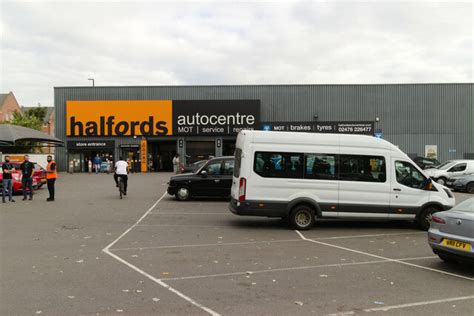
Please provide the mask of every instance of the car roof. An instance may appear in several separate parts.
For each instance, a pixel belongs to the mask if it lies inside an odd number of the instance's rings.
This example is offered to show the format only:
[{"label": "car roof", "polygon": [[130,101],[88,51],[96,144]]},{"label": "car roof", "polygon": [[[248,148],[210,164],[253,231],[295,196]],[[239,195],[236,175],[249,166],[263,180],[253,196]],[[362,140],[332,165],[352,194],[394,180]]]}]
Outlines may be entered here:
[{"label": "car roof", "polygon": [[236,157],[232,156],[218,156],[220,157],[215,157],[208,160],[210,161],[218,159],[233,159]]}]

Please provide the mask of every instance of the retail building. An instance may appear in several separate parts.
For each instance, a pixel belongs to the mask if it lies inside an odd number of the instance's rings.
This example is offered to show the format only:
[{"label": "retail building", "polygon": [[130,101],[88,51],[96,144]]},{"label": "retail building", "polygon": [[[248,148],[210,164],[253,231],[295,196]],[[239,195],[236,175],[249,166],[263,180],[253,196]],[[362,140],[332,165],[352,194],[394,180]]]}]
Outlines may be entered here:
[{"label": "retail building", "polygon": [[56,150],[56,158],[60,170],[67,170],[71,165],[75,171],[87,171],[87,161],[98,154],[105,159],[114,160],[121,156],[132,161],[134,170],[168,171],[172,169],[171,159],[178,152],[183,162],[190,163],[213,156],[233,155],[236,135],[241,129],[283,130],[328,133],[353,133],[370,135],[386,139],[398,146],[409,155],[434,156],[441,160],[460,158],[474,158],[474,98],[474,83],[460,84],[392,84],[370,85],[263,85],[207,86],[55,87],[55,135],[67,145]]}]

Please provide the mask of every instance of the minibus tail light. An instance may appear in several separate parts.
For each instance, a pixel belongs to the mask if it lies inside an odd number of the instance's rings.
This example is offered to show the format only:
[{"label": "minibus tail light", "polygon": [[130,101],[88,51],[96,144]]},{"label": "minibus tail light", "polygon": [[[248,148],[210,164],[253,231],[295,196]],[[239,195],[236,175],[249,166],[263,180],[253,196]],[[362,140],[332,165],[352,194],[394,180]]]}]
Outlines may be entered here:
[{"label": "minibus tail light", "polygon": [[239,200],[240,202],[244,202],[246,198],[246,179],[244,178],[240,178],[239,189]]}]

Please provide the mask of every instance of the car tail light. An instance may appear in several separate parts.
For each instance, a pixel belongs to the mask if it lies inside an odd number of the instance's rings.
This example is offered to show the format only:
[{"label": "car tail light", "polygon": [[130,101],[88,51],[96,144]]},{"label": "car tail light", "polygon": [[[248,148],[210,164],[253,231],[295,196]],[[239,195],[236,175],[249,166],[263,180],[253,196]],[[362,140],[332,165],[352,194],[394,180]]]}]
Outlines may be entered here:
[{"label": "car tail light", "polygon": [[239,200],[240,202],[244,202],[246,198],[246,179],[244,178],[240,178],[239,189]]},{"label": "car tail light", "polygon": [[446,224],[446,221],[443,219],[439,217],[433,215],[432,218],[432,222],[434,222],[440,224]]}]

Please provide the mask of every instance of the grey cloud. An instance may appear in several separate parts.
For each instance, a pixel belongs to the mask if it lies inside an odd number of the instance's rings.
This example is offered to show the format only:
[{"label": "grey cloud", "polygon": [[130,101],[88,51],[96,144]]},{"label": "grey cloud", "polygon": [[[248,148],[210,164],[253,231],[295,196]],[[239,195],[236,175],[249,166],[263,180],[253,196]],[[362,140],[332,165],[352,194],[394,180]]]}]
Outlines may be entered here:
[{"label": "grey cloud", "polygon": [[53,86],[89,85],[87,78],[94,77],[98,85],[220,84],[299,83],[325,83],[473,82],[472,3],[390,2],[322,2],[304,1],[284,3],[274,2],[248,3],[196,2],[66,2],[3,2],[1,11],[2,38],[1,43],[1,91],[15,91],[21,105],[32,105],[38,103],[53,104]]}]

